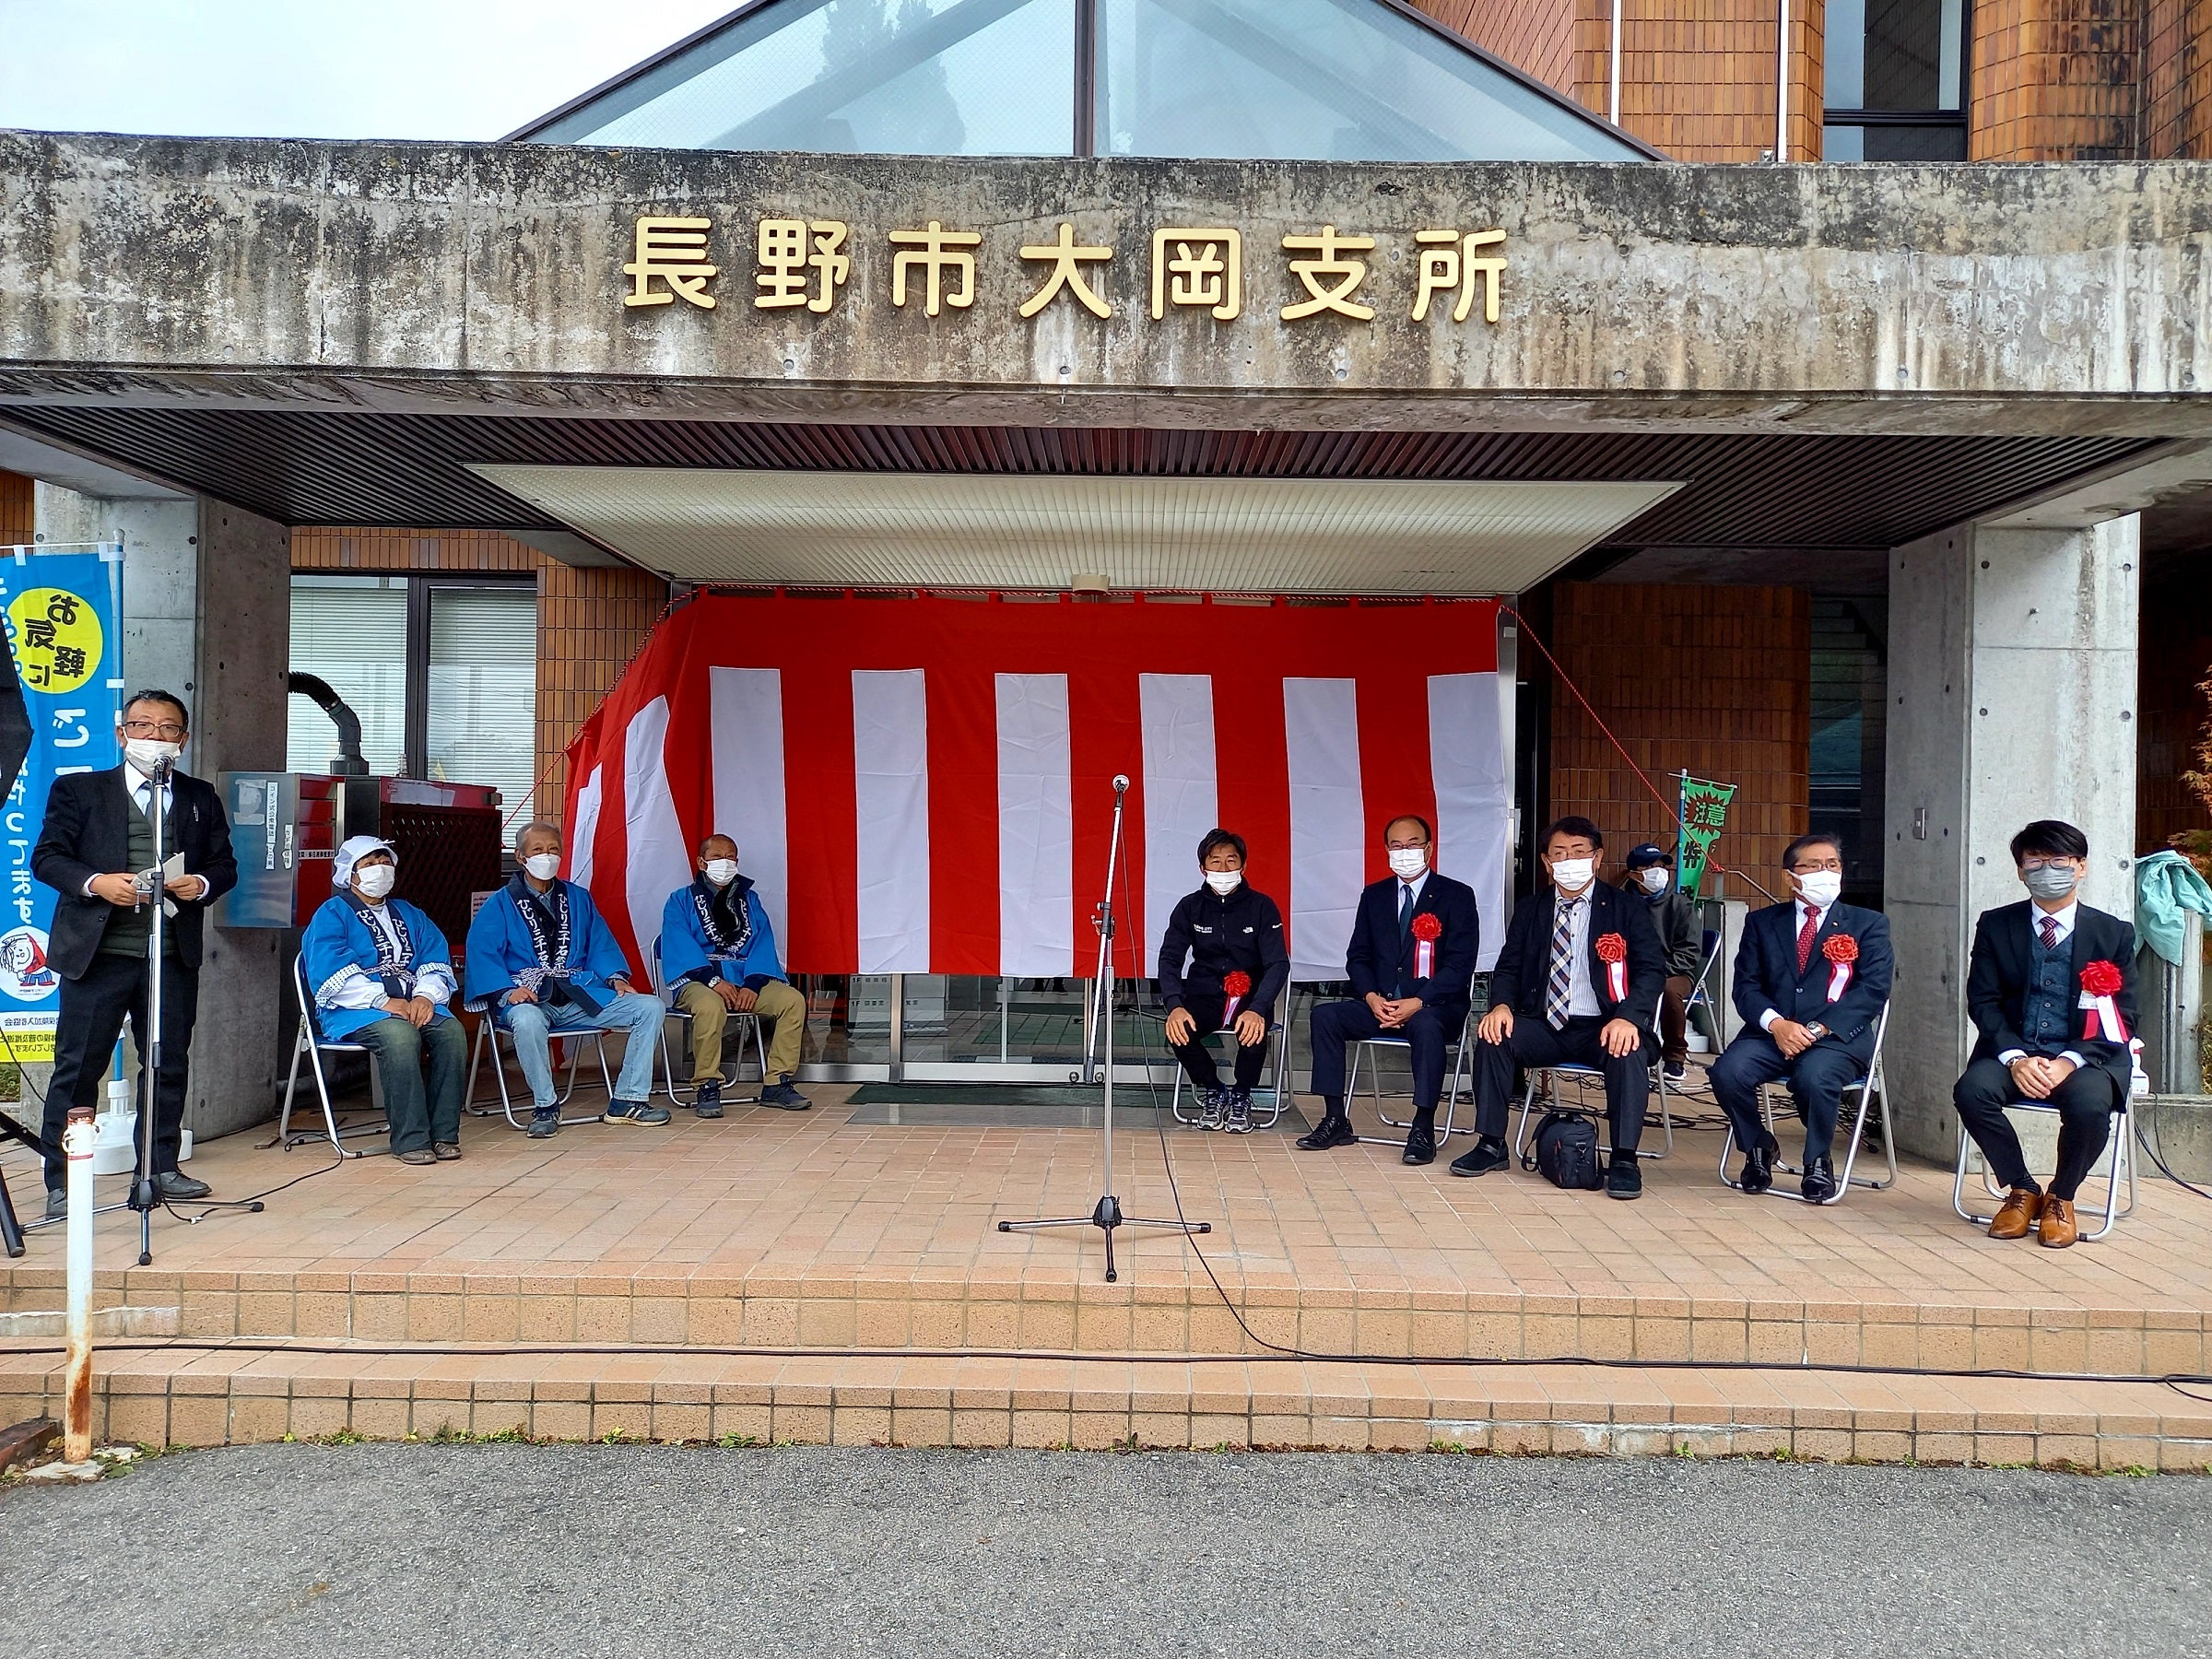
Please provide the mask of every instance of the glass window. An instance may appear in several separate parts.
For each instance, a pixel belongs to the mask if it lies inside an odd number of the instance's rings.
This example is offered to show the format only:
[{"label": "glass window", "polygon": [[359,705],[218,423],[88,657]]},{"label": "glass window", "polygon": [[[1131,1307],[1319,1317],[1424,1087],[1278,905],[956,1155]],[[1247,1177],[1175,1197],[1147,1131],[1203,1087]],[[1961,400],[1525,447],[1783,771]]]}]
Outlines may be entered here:
[{"label": "glass window", "polygon": [[426,774],[430,781],[493,785],[501,792],[502,809],[513,823],[528,822],[535,768],[537,599],[533,586],[429,589]]},{"label": "glass window", "polygon": [[[405,750],[408,601],[406,577],[299,575],[291,579],[290,666],[324,678],[361,719],[364,755],[373,774],[393,775],[402,772]],[[288,705],[287,770],[304,772],[326,772],[336,753],[335,727],[320,707],[305,696],[294,696]]]},{"label": "glass window", "polygon": [[1639,159],[1642,153],[1596,118],[1583,115],[1420,24],[1372,0],[1100,0],[1098,149],[1111,155],[1363,160]]},{"label": "glass window", "polygon": [[529,135],[535,140],[690,148],[960,155],[1067,155],[1073,152],[1074,0],[786,0],[761,8],[650,72]]},{"label": "glass window", "polygon": [[1962,0],[1829,0],[1824,30],[1824,100],[1829,109],[1934,112],[1963,111],[1965,21]]}]

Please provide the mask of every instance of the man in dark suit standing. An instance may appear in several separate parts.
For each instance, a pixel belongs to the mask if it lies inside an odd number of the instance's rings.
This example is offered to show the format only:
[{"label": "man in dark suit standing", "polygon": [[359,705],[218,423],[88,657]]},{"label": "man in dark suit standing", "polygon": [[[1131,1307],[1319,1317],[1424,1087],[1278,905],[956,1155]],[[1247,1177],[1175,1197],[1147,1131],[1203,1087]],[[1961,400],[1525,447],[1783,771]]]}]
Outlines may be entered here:
[{"label": "man in dark suit standing", "polygon": [[147,961],[155,893],[139,889],[138,877],[155,867],[151,805],[158,774],[165,777],[162,860],[181,853],[183,871],[167,879],[165,897],[174,912],[163,927],[161,1073],[151,1084],[154,1183],[161,1199],[204,1198],[208,1185],[180,1172],[178,1162],[206,908],[236,883],[236,868],[219,794],[209,783],[172,770],[188,736],[188,715],[181,700],[168,691],[144,689],[126,702],[118,734],[126,759],[113,770],[60,775],[52,787],[32,862],[36,877],[59,891],[47,955],[62,982],[53,1066],[43,1115],[48,1218],[66,1215],[62,1137],[70,1108],[94,1105],[126,1015],[141,1056],[137,1101],[146,1111],[149,1093],[144,1058],[149,1046]]},{"label": "man in dark suit standing", "polygon": [[1590,1065],[1604,1073],[1613,1149],[1605,1190],[1615,1198],[1634,1199],[1642,1190],[1636,1157],[1658,1040],[1653,1029],[1666,974],[1666,959],[1646,901],[1596,880],[1603,844],[1601,831],[1586,818],[1559,818],[1545,833],[1541,856],[1552,890],[1517,905],[1490,983],[1490,1007],[1478,1026],[1475,1065],[1478,1142],[1450,1167],[1455,1175],[1475,1176],[1508,1167],[1504,1134],[1515,1070],[1565,1064]]},{"label": "man in dark suit standing", "polygon": [[[2136,1019],[2136,941],[2131,923],[2078,902],[2077,888],[2087,870],[2088,842],[2080,829],[2059,820],[2041,820],[2028,824],[2009,844],[2017,871],[2030,899],[1984,912],[1979,919],[1969,967],[1966,1006],[1980,1038],[1954,1092],[1955,1108],[1995,1178],[2009,1190],[1988,1231],[1993,1240],[2018,1239],[2034,1227],[2043,1246],[2063,1249],[2077,1241],[2075,1195],[2109,1141],[2112,1112],[2125,1104],[2132,1088],[2133,1064],[2129,1042]],[[2048,1103],[2061,1114],[2055,1171],[2047,1191],[2032,1180],[2006,1107],[2015,1100]]]},{"label": "man in dark suit standing", "polygon": [[1780,1145],[1765,1127],[1758,1104],[1760,1086],[1786,1078],[1807,1128],[1801,1191],[1807,1202],[1825,1203],[1838,1194],[1831,1154],[1842,1088],[1865,1076],[1872,1061],[1877,1022],[1890,992],[1894,959],[1887,921],[1880,913],[1840,902],[1842,864],[1839,841],[1816,831],[1795,839],[1783,855],[1794,900],[1751,913],[1733,969],[1733,1000],[1746,1026],[1712,1068],[1711,1084],[1747,1157],[1736,1184],[1747,1194],[1770,1190]]},{"label": "man in dark suit standing", "polygon": [[1347,956],[1347,975],[1359,1000],[1322,1004],[1313,1010],[1310,1024],[1312,1090],[1324,1100],[1324,1118],[1297,1146],[1318,1151],[1356,1142],[1344,1100],[1347,1042],[1385,1037],[1406,1040],[1413,1078],[1414,1115],[1402,1157],[1406,1165],[1430,1164],[1435,1157],[1434,1115],[1443,1085],[1445,1048],[1464,1029],[1479,944],[1479,908],[1470,887],[1430,870],[1432,832],[1427,819],[1411,814],[1390,820],[1383,833],[1391,876],[1364,888]]}]

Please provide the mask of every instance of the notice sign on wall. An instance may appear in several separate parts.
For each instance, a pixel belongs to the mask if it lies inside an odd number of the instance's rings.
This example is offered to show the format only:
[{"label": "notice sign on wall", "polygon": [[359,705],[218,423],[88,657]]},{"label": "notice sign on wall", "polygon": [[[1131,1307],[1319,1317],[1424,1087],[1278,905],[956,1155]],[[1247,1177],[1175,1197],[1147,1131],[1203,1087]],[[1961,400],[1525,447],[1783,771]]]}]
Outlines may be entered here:
[{"label": "notice sign on wall", "polygon": [[64,773],[111,769],[120,761],[115,736],[122,693],[121,545],[0,547],[0,618],[22,686],[31,730],[31,748],[0,814],[0,869],[5,871],[5,894],[0,901],[0,1062],[52,1063],[59,1003],[59,980],[45,958],[56,892],[35,879],[30,861],[53,780]]}]

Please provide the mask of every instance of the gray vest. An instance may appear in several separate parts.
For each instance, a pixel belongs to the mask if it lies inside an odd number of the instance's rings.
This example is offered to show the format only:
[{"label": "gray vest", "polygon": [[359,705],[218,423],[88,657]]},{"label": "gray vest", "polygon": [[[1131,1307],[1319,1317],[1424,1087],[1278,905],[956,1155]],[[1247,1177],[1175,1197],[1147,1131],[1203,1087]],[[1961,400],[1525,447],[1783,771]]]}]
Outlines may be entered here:
[{"label": "gray vest", "polygon": [[2070,1046],[2077,995],[2072,973],[2073,942],[2071,935],[2060,939],[2055,948],[2046,951],[2041,942],[2040,912],[2030,915],[2031,947],[2030,978],[2026,992],[2021,1034],[2030,1053],[2055,1055]]},{"label": "gray vest", "polygon": [[[99,953],[146,957],[151,929],[151,905],[135,908],[112,907],[99,947]],[[125,796],[129,803],[127,870],[134,873],[151,867],[154,862],[154,839],[151,820],[136,806],[135,797]],[[175,957],[177,948],[174,917],[165,924],[164,957]],[[173,837],[169,851],[174,853]]]}]

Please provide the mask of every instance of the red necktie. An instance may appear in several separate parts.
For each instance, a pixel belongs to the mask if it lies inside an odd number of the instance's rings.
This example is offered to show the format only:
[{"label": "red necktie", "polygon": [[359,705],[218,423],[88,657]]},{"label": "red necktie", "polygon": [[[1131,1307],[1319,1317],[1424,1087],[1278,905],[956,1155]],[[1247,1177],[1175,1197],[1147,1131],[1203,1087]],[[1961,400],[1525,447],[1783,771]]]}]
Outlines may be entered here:
[{"label": "red necktie", "polygon": [[1800,976],[1804,974],[1808,967],[1818,928],[1818,914],[1808,907],[1806,912],[1806,917],[1797,939],[1797,964]]},{"label": "red necktie", "polygon": [[2057,940],[2058,924],[2053,917],[2046,915],[2041,920],[2041,944],[2044,951],[2049,952],[2054,949]]}]

